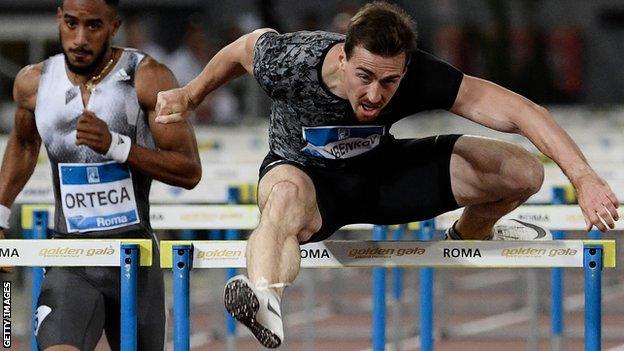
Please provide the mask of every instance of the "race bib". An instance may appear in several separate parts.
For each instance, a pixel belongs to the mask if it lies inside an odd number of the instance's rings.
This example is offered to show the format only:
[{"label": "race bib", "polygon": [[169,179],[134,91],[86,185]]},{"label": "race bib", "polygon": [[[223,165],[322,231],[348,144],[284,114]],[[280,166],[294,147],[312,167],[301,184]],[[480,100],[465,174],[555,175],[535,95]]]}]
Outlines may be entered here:
[{"label": "race bib", "polygon": [[100,231],[123,227],[133,224],[139,223],[137,207],[134,192],[131,173],[128,166],[113,162],[86,164],[75,164],[63,163],[58,165],[62,206],[65,217],[68,232]]},{"label": "race bib", "polygon": [[318,157],[328,159],[344,159],[357,156],[369,151],[380,145],[381,138],[385,133],[385,126],[328,126],[326,127],[303,127],[303,138],[306,142],[306,146],[301,150],[305,153]]}]

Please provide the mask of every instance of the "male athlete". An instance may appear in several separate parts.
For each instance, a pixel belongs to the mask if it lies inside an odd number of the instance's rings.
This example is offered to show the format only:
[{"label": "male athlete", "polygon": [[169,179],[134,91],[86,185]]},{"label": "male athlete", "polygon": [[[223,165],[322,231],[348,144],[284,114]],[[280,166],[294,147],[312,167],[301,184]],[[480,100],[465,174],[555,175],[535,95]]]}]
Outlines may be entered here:
[{"label": "male athlete", "polygon": [[165,123],[180,120],[211,91],[245,72],[252,73],[271,99],[270,150],[260,169],[258,204],[262,213],[259,225],[249,238],[247,253],[248,277],[238,275],[226,284],[224,297],[227,310],[250,329],[265,347],[279,347],[284,337],[279,305],[283,288],[294,280],[300,268],[299,243],[323,240],[343,225],[354,223],[394,224],[426,219],[465,206],[462,216],[446,234],[451,239],[549,239],[551,234],[541,228],[514,221],[496,222],[539,190],[543,179],[543,168],[538,160],[520,147],[504,142],[475,136],[443,135],[421,139],[396,140],[388,131],[398,119],[426,110],[445,109],[492,129],[524,135],[560,166],[575,187],[588,229],[594,226],[604,231],[614,227],[618,202],[608,185],[593,171],[576,145],[545,109],[518,95],[490,82],[469,76],[415,47],[416,35],[412,20],[399,7],[381,2],[367,4],[352,18],[346,36],[321,31],[279,34],[270,29],[261,29],[243,36],[220,51],[207,65],[201,74],[185,87],[159,94],[156,121]]},{"label": "male athlete", "polygon": [[[121,23],[117,12],[118,0],[64,0],[57,12],[57,16],[63,53],[22,69],[15,80],[14,97],[17,107],[15,125],[8,142],[0,175],[0,228],[8,227],[9,208],[30,177],[36,164],[41,142],[45,145],[51,165],[55,200],[54,238],[151,238],[155,240],[150,226],[148,195],[152,179],[187,188],[193,188],[201,178],[201,168],[195,138],[190,126],[187,122],[167,125],[154,123],[157,92],[177,87],[176,79],[166,67],[138,51],[111,46],[111,41]],[[67,268],[47,268],[37,310],[36,331],[39,349],[59,351],[93,350],[104,330],[112,350],[119,350],[120,337],[119,312],[120,304],[119,267]],[[138,320],[138,346],[140,350],[163,350],[165,339],[165,308],[163,278],[160,268],[156,265],[139,271]]]}]

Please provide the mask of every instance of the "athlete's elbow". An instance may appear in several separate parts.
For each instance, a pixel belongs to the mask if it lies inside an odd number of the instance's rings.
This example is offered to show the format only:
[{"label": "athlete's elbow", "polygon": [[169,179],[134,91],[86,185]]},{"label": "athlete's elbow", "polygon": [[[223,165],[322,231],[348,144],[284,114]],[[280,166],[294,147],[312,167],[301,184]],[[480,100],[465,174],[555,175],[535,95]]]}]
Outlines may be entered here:
[{"label": "athlete's elbow", "polygon": [[183,182],[182,187],[188,190],[195,188],[200,181],[202,176],[202,169],[200,164],[194,164],[189,167],[188,172],[185,172],[185,176]]}]

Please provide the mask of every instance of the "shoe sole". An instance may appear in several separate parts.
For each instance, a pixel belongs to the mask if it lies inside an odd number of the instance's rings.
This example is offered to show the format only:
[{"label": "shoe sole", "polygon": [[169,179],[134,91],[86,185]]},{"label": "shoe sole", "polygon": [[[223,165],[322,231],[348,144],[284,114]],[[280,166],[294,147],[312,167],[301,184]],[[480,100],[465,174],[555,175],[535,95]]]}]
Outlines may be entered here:
[{"label": "shoe sole", "polygon": [[226,285],[224,293],[224,303],[226,309],[230,315],[249,329],[260,343],[267,348],[276,348],[281,345],[281,341],[278,336],[257,322],[256,318],[259,308],[259,302],[252,290],[244,281],[236,280]]}]

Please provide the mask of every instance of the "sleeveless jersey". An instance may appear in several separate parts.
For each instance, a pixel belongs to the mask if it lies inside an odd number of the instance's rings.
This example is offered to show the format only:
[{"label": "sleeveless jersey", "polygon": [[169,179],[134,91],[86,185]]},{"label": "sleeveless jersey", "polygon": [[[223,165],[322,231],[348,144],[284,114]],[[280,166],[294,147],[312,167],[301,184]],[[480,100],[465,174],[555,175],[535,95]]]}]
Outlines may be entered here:
[{"label": "sleeveless jersey", "polygon": [[152,178],[138,172],[133,172],[127,164],[119,164],[83,145],[76,145],[76,126],[78,119],[86,107],[107,124],[110,130],[130,137],[133,143],[154,149],[154,142],[150,133],[145,112],[140,108],[134,84],[136,69],[145,55],[132,49],[123,49],[121,57],[112,69],[97,85],[88,102],[88,106],[84,106],[80,88],[70,82],[66,70],[64,56],[60,54],[49,58],[44,63],[38,89],[35,115],[37,127],[47,152],[51,167],[55,199],[54,229],[58,234],[74,236],[119,236],[130,231],[140,231],[139,236],[150,237],[149,210],[148,197]]},{"label": "sleeveless jersey", "polygon": [[258,39],[254,52],[253,73],[259,84],[272,100],[269,139],[270,148],[273,153],[294,162],[321,167],[343,164],[374,155],[376,150],[393,138],[389,132],[391,125],[400,119],[418,112],[436,109],[449,109],[455,100],[463,74],[448,64],[421,50],[415,50],[411,55],[407,70],[396,93],[375,120],[365,123],[357,120],[348,101],[333,94],[322,80],[322,66],[327,53],[334,45],[345,40],[345,35],[321,31],[310,32],[304,31],[282,34],[271,32],[265,33]]}]

